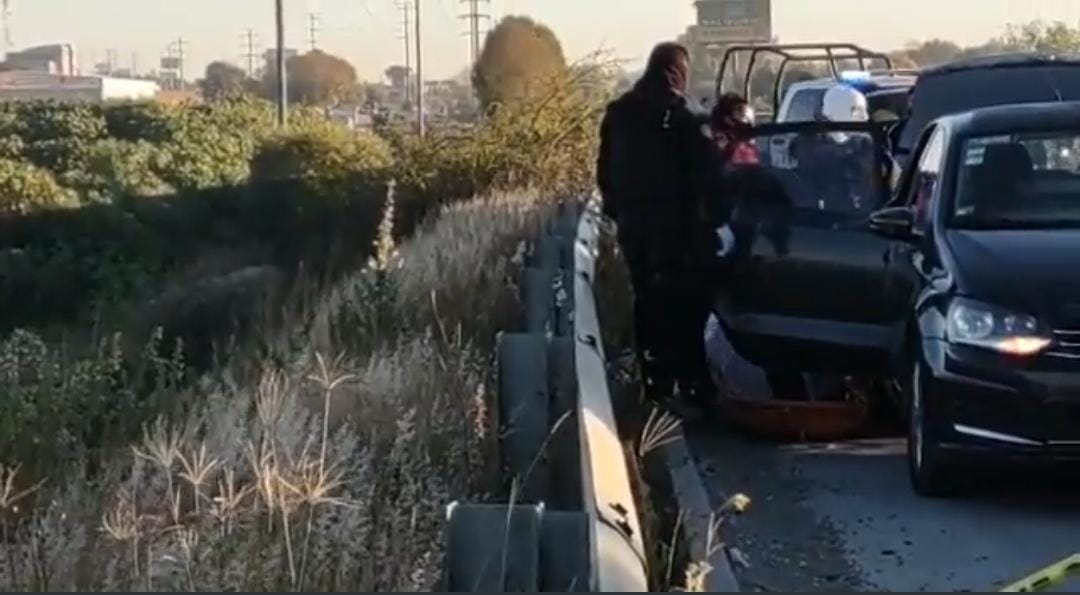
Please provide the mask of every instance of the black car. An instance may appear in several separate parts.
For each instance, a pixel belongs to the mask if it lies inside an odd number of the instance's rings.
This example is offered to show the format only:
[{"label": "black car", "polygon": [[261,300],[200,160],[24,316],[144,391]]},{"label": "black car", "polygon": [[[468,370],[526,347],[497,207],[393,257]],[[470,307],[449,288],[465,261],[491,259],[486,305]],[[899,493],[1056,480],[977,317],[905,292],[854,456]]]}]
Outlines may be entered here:
[{"label": "black car", "polygon": [[726,284],[719,290],[715,309],[737,350],[758,365],[878,376],[899,380],[910,420],[909,457],[913,485],[921,495],[947,492],[961,455],[984,454],[1048,458],[1080,458],[1080,103],[1057,102],[986,108],[937,119],[913,142],[910,163],[893,198],[874,168],[880,134],[871,127],[823,125],[761,127],[761,136],[789,135],[800,142],[833,148],[812,152],[819,158],[792,171],[775,171],[790,199],[772,213],[788,227],[783,250],[750,227]]},{"label": "black car", "polygon": [[895,129],[893,139],[893,155],[901,165],[906,165],[907,158],[922,131],[930,122],[946,115],[986,107],[1014,104],[1080,100],[1080,56],[1065,54],[1023,53],[1011,53],[965,59],[921,70],[911,94],[908,116],[903,124]]}]

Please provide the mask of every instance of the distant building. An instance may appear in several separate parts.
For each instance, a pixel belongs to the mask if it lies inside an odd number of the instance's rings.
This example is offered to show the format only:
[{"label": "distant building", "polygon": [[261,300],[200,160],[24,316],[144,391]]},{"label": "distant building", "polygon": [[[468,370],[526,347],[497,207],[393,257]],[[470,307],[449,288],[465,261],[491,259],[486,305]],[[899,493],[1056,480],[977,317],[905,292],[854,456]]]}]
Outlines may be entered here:
[{"label": "distant building", "polygon": [[697,21],[680,37],[680,41],[690,49],[695,67],[694,92],[699,93],[709,93],[715,88],[715,81],[725,49],[730,45],[741,44],[771,43],[773,39],[771,0],[698,0],[695,4]]},{"label": "distant building", "polygon": [[0,73],[0,101],[55,100],[65,102],[77,102],[100,103],[111,101],[131,101],[156,99],[161,89],[155,81],[110,77],[94,75],[80,75],[72,76],[53,74],[45,72],[10,71]]},{"label": "distant building", "polygon": [[67,76],[73,76],[79,73],[76,51],[72,44],[52,44],[28,48],[20,51],[7,53],[5,60],[7,68],[14,70],[21,70],[46,73]]}]

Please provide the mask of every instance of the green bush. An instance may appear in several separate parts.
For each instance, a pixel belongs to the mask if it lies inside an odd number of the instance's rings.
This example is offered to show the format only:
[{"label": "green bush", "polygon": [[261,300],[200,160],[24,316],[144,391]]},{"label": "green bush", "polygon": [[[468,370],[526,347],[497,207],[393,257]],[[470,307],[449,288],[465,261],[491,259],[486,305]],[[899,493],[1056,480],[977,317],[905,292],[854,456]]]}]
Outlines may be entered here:
[{"label": "green bush", "polygon": [[4,136],[18,136],[24,145],[21,152],[34,165],[48,169],[57,174],[84,169],[89,149],[93,143],[105,136],[106,132],[105,120],[99,107],[79,104],[65,104],[53,102],[29,102],[5,106],[9,113],[2,119]]},{"label": "green bush", "polygon": [[95,143],[89,151],[85,179],[81,182],[89,191],[96,192],[104,203],[110,198],[159,196],[170,193],[173,189],[160,177],[159,172],[167,169],[169,162],[167,153],[157,146],[144,140],[132,141],[108,139]]},{"label": "green bush", "polygon": [[0,466],[26,463],[25,471],[32,477],[45,476],[61,466],[84,461],[92,451],[130,441],[149,417],[172,409],[174,397],[171,392],[184,380],[184,362],[178,357],[160,357],[160,334],[155,336],[141,355],[125,356],[119,335],[103,341],[88,353],[76,358],[66,357],[64,350],[49,346],[43,339],[29,332],[17,330],[0,341]]},{"label": "green bush", "polygon": [[312,263],[331,257],[330,250],[354,262],[361,261],[374,254],[374,242],[385,210],[388,175],[393,157],[386,142],[375,136],[354,134],[341,128],[324,125],[273,135],[264,142],[252,160],[250,189],[252,214],[261,224],[258,232],[265,237],[289,237],[295,244],[292,249],[308,244],[307,253],[300,258]]},{"label": "green bush", "polygon": [[362,180],[382,180],[391,164],[392,157],[389,146],[383,139],[370,135],[356,135],[342,128],[329,125],[324,125],[273,135],[264,142],[253,159],[251,177],[254,183],[285,179],[301,179],[316,182],[320,180],[339,180],[351,178]]},{"label": "green bush", "polygon": [[250,162],[262,138],[270,129],[262,111],[257,107],[246,103],[232,104],[226,103],[210,106],[188,107],[180,112],[180,120],[171,137],[162,147],[168,157],[158,174],[164,180],[179,191],[202,190],[210,188],[242,185],[249,178]]},{"label": "green bush", "polygon": [[75,205],[77,200],[73,192],[60,186],[54,176],[48,171],[26,163],[0,157],[0,216],[21,215],[35,210],[68,207]]},{"label": "green bush", "polygon": [[137,103],[124,103],[110,106],[105,109],[104,114],[108,135],[112,138],[124,141],[144,141],[159,144],[171,141],[181,125],[183,108],[155,102],[139,102]]}]

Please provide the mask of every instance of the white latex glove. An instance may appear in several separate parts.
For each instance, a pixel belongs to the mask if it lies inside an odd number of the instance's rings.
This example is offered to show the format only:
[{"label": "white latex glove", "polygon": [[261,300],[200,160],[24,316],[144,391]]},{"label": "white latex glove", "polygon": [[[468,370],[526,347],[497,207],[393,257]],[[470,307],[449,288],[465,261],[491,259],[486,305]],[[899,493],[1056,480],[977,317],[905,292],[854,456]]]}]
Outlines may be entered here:
[{"label": "white latex glove", "polygon": [[733,252],[735,245],[735,235],[729,225],[725,225],[715,230],[716,235],[718,242],[718,247],[716,253],[717,257],[725,257]]}]

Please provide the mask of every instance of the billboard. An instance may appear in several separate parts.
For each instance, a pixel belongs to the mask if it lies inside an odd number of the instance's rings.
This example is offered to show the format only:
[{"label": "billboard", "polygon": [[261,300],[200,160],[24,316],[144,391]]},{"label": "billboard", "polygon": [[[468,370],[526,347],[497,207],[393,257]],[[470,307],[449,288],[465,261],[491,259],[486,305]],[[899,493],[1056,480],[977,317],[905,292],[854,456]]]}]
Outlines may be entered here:
[{"label": "billboard", "polygon": [[696,4],[698,17],[694,32],[695,38],[701,43],[729,43],[735,41],[752,41],[769,42],[772,38],[771,0],[699,0]]}]

